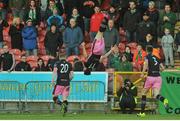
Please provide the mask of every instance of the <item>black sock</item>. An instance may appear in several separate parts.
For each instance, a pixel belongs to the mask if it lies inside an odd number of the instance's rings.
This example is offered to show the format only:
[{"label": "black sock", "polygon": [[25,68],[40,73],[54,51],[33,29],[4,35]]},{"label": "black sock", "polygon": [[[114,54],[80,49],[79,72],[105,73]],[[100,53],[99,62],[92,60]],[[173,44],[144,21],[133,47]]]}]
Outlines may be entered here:
[{"label": "black sock", "polygon": [[68,105],[68,101],[66,100],[65,100],[62,102],[66,105]]},{"label": "black sock", "polygon": [[142,95],[141,104],[141,113],[144,113],[146,104],[146,95]]},{"label": "black sock", "polygon": [[164,100],[165,98],[159,94],[156,96],[156,99],[161,100],[159,101],[164,102]]},{"label": "black sock", "polygon": [[62,103],[58,98],[57,103],[59,105],[63,104]]}]

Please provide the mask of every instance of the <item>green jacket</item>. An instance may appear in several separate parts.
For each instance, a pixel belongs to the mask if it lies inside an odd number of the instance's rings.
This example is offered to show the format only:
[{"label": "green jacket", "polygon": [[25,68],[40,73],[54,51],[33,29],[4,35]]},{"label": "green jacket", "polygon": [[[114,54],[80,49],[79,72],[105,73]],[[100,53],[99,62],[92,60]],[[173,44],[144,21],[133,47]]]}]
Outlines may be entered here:
[{"label": "green jacket", "polygon": [[125,62],[121,62],[120,60],[120,56],[111,55],[109,58],[109,66],[110,68],[114,68],[116,72],[117,71],[127,71],[125,72],[129,71],[133,71],[133,67],[131,62],[127,61]]},{"label": "green jacket", "polygon": [[[176,22],[176,14],[173,12],[167,13],[163,12],[165,13],[160,14],[160,18],[161,32],[164,32],[164,28],[166,28],[170,29],[171,33],[172,32],[174,31],[174,27]],[[170,20],[169,21],[165,21],[163,20],[164,16],[167,16]]]},{"label": "green jacket", "polygon": [[126,61],[124,62],[120,62],[120,64],[118,70],[118,71],[129,72],[133,71],[133,67],[131,62]]}]

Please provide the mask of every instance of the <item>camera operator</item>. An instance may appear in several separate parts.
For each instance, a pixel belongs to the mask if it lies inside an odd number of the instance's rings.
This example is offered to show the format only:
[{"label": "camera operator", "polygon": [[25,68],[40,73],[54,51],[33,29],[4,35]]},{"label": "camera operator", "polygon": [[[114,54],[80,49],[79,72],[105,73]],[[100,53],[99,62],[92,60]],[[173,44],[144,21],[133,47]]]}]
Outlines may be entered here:
[{"label": "camera operator", "polygon": [[133,84],[130,79],[125,79],[123,84],[121,88],[119,90],[117,94],[118,94],[119,100],[119,105],[122,111],[122,113],[126,113],[126,108],[129,108],[130,109],[128,113],[131,114],[134,110],[134,109],[136,106],[136,98],[135,98],[137,95],[137,89]]}]

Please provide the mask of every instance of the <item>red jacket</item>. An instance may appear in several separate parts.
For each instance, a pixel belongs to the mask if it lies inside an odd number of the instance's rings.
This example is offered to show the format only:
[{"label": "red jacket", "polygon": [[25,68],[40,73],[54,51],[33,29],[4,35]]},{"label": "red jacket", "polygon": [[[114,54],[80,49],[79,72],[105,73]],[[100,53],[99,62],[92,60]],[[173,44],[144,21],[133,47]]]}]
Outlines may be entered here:
[{"label": "red jacket", "polygon": [[100,25],[104,17],[104,14],[102,13],[96,13],[92,15],[90,22],[90,32],[98,32],[98,31],[100,27]]}]

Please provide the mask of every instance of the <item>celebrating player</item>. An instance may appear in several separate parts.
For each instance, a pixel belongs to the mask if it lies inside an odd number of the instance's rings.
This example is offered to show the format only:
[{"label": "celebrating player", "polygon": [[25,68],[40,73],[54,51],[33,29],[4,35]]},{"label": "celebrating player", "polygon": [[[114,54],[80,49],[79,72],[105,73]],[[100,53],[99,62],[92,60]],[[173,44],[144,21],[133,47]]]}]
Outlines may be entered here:
[{"label": "celebrating player", "polygon": [[[67,99],[69,95],[70,85],[70,81],[72,80],[73,76],[72,66],[71,63],[67,62],[65,59],[61,59],[61,60],[55,63],[53,71],[53,77],[52,82],[54,85],[54,80],[56,77],[56,85],[54,86],[53,97],[53,101],[57,104],[61,105],[62,106],[61,108],[64,115],[67,111],[67,107],[68,103]],[[60,95],[62,95],[62,103],[58,98],[59,94]]]},{"label": "celebrating player", "polygon": [[160,91],[162,83],[162,80],[160,74],[160,67],[163,71],[164,70],[164,66],[163,65],[160,61],[156,56],[152,55],[153,47],[151,46],[147,46],[147,51],[148,55],[147,55],[144,63],[143,72],[141,76],[142,77],[144,77],[144,74],[147,69],[148,71],[148,73],[142,93],[141,111],[137,116],[143,117],[145,116],[144,109],[145,111],[146,99],[146,95],[150,88],[154,89],[153,90],[153,94],[154,98],[157,98],[155,99],[162,101],[166,109],[168,109],[168,100],[161,95],[160,96]]}]

